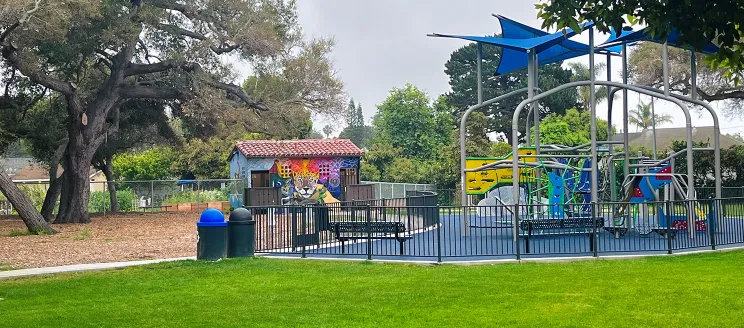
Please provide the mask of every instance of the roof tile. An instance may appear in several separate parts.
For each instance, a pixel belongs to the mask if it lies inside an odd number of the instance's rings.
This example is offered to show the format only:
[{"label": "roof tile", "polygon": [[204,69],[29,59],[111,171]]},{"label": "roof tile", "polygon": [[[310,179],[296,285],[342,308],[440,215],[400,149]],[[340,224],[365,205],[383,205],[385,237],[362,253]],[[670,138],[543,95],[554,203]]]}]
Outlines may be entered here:
[{"label": "roof tile", "polygon": [[361,156],[365,153],[348,139],[305,139],[301,140],[256,140],[238,141],[235,146],[245,157],[254,158],[285,157],[309,157],[332,156]]}]

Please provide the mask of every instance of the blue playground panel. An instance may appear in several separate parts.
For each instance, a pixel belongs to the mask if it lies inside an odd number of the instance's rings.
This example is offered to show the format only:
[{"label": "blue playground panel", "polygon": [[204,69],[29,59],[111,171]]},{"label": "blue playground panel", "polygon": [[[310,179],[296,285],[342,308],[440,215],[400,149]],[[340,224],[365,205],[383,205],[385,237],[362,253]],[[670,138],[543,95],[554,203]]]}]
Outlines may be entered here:
[{"label": "blue playground panel", "polygon": [[[468,216],[470,220],[466,237],[462,235],[463,224],[459,213],[450,215],[441,215],[441,226],[410,233],[411,239],[405,242],[403,254],[399,254],[399,243],[395,240],[386,240],[374,239],[370,244],[365,240],[346,243],[344,249],[337,243],[305,248],[307,256],[356,258],[365,259],[370,248],[374,259],[423,260],[436,260],[439,249],[444,260],[459,260],[515,259],[516,253],[512,227],[507,216],[501,223],[494,223],[491,218],[478,217],[474,214]],[[693,239],[687,231],[678,231],[675,238],[666,239],[656,233],[641,235],[634,228],[624,236],[618,238],[603,229],[598,229],[597,252],[604,255],[617,254],[655,254],[686,249],[710,249],[710,231],[697,231]],[[530,254],[526,253],[524,237],[519,239],[520,252],[523,257],[580,256],[593,255],[590,249],[588,233],[533,236],[530,240]],[[744,245],[744,218],[721,218],[718,225],[722,229],[715,233],[716,245]],[[300,252],[299,248],[291,252],[295,255]],[[475,229],[472,225],[480,226]]]}]

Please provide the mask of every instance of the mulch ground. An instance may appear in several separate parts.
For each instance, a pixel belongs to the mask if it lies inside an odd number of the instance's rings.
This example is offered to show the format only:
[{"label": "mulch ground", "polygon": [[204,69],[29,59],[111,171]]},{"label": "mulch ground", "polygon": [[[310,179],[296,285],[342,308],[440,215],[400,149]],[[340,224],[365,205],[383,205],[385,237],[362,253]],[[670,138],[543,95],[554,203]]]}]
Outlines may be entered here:
[{"label": "mulch ground", "polygon": [[26,235],[12,236],[26,231],[24,224],[18,219],[0,219],[0,268],[31,268],[75,264],[80,264],[196,256],[196,223],[199,213],[130,213],[93,217],[90,224],[53,224],[54,229],[59,232],[55,235],[43,236]]}]

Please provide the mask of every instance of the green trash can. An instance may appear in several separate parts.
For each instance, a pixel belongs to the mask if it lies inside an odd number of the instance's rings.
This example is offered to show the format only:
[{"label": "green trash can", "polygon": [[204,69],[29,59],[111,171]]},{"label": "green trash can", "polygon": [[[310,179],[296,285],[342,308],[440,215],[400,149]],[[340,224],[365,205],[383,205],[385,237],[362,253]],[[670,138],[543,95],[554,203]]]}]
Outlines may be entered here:
[{"label": "green trash can", "polygon": [[224,219],[224,216],[220,210],[210,208],[206,210],[201,214],[199,222],[197,224],[198,239],[197,244],[197,260],[218,260],[226,257],[227,239],[227,223]]},{"label": "green trash can", "polygon": [[228,241],[227,252],[228,258],[247,257],[253,257],[255,249],[255,222],[252,218],[252,214],[250,210],[243,208],[237,208],[230,213],[229,220],[227,224]]}]

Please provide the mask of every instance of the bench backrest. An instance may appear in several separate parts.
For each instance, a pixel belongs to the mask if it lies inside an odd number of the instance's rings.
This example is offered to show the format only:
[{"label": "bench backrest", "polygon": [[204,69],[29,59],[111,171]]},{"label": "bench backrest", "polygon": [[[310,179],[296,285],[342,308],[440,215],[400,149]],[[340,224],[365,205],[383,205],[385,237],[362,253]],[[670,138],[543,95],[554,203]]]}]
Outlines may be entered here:
[{"label": "bench backrest", "polygon": [[598,227],[601,228],[604,223],[604,218],[565,218],[563,219],[547,219],[525,220],[520,223],[520,227],[524,230],[528,230],[530,226],[534,229],[577,229]]},{"label": "bench backrest", "polygon": [[332,224],[333,230],[339,233],[367,233],[369,228],[371,233],[401,233],[406,231],[405,224],[398,222],[338,222]]}]

